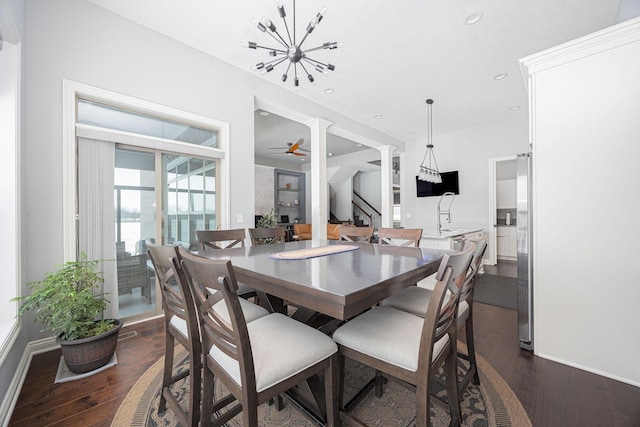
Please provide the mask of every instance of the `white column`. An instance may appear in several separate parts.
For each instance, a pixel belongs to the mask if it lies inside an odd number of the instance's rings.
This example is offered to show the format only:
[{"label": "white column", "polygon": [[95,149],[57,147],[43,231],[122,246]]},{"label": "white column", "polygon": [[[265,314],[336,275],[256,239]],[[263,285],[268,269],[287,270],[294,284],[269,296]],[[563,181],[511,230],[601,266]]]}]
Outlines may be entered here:
[{"label": "white column", "polygon": [[381,222],[382,227],[393,228],[393,171],[392,169],[393,153],[396,147],[388,145],[378,148],[381,154],[381,211],[382,215]]},{"label": "white column", "polygon": [[315,118],[304,123],[310,128],[311,140],[311,194],[312,240],[326,239],[327,233],[328,213],[327,215],[328,196],[326,170],[326,130],[333,123],[321,118]]}]

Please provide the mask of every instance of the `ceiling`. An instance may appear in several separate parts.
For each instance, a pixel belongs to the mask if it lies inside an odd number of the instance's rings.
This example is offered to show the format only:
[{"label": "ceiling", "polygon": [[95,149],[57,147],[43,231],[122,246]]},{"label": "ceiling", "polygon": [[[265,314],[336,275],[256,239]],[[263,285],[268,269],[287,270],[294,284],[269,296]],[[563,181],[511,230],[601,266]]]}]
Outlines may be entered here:
[{"label": "ceiling", "polygon": [[[426,98],[434,98],[433,131],[436,135],[527,115],[527,94],[519,66],[518,59],[612,25],[616,22],[619,0],[453,0],[405,0],[399,8],[396,3],[378,0],[307,0],[296,3],[297,34],[301,35],[309,21],[325,5],[329,11],[304,44],[308,49],[328,41],[345,42],[344,48],[313,52],[312,58],[337,65],[337,71],[324,76],[314,71],[315,82],[311,83],[299,73],[300,83],[297,93],[402,141],[411,141],[426,138]],[[240,41],[253,41],[265,46],[276,46],[276,42],[250,22],[252,17],[272,19],[280,31],[283,27],[274,1],[182,0],[89,0],[97,5],[216,57],[249,72],[252,65],[269,59],[265,51],[241,48]],[[279,121],[277,116],[255,116],[264,118],[264,123],[256,120],[256,156],[265,154],[268,147],[284,146],[303,137],[309,145],[308,132],[301,126]],[[279,85],[287,62],[261,78]],[[290,29],[293,15],[292,0],[283,0]],[[473,14],[482,15],[478,22],[469,26],[464,21]],[[292,72],[283,87],[294,91]],[[495,77],[506,73],[502,80]]]}]

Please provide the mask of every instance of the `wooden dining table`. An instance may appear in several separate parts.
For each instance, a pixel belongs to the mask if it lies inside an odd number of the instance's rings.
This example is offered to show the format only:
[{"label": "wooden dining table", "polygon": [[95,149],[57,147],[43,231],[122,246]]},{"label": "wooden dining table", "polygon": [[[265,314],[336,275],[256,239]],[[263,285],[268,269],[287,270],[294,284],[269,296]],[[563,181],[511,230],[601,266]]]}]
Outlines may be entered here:
[{"label": "wooden dining table", "polygon": [[[436,272],[442,256],[449,251],[370,244],[362,244],[329,240],[303,240],[274,245],[264,245],[232,249],[199,251],[199,255],[214,259],[231,260],[238,282],[245,284],[267,295],[277,307],[277,300],[285,300],[294,304],[339,320],[346,320],[370,308],[384,299]],[[273,255],[293,251],[307,251],[333,245],[351,246],[358,249],[343,252],[300,259],[278,259]]]},{"label": "wooden dining table", "polygon": [[[279,244],[217,250],[199,251],[198,255],[214,259],[231,261],[238,281],[255,289],[263,305],[266,301],[269,310],[286,313],[286,307],[290,304],[297,307],[291,317],[330,333],[339,324],[367,310],[386,298],[436,272],[442,258],[448,251],[420,248],[358,243],[329,240],[305,240]],[[310,418],[321,424],[326,417],[322,381],[317,378],[288,393],[289,400]],[[343,252],[297,259],[278,259],[278,257],[342,249],[348,249]],[[338,249],[331,245],[345,246]]]}]

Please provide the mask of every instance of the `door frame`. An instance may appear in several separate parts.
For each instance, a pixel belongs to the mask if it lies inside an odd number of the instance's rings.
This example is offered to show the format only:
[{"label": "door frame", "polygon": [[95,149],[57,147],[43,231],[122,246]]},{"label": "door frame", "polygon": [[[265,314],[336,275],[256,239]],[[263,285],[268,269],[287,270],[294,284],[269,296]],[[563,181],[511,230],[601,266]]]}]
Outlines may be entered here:
[{"label": "door frame", "polygon": [[497,231],[496,227],[497,221],[496,172],[498,162],[517,160],[517,154],[513,154],[513,155],[489,158],[489,210],[490,208],[489,217],[491,221],[492,230],[491,228],[488,233],[489,237],[489,251],[488,256],[485,256],[485,263],[491,265],[497,265]]}]

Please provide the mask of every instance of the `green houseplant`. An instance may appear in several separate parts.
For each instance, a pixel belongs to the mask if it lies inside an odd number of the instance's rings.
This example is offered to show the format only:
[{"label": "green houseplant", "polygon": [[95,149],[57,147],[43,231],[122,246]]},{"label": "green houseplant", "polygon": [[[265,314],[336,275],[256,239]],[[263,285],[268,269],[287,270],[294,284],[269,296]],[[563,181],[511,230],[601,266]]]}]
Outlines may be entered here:
[{"label": "green houseplant", "polygon": [[39,322],[48,330],[52,331],[61,347],[65,362],[71,371],[77,373],[89,372],[107,364],[115,351],[118,333],[122,325],[121,321],[116,319],[104,319],[103,313],[109,302],[106,298],[106,294],[100,291],[100,287],[104,280],[101,273],[95,271],[101,260],[88,260],[84,252],[77,261],[70,261],[58,266],[57,270],[46,274],[44,280],[32,282],[27,285],[30,291],[29,295],[12,299],[22,303],[18,315],[22,315],[27,311],[34,311],[35,321]]}]

